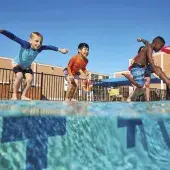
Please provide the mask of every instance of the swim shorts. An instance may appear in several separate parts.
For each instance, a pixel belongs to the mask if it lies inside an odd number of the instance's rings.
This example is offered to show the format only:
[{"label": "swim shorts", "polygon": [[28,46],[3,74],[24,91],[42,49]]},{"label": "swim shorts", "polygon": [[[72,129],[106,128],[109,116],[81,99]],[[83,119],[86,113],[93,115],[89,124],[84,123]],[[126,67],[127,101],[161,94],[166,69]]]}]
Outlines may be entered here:
[{"label": "swim shorts", "polygon": [[151,74],[154,72],[152,66],[150,65],[149,64],[146,68],[145,73],[145,77],[151,77]]},{"label": "swim shorts", "polygon": [[138,85],[143,87],[145,83],[145,73],[146,67],[140,65],[135,63],[135,64],[132,65],[131,71],[131,75],[132,75],[134,80]]},{"label": "swim shorts", "polygon": [[[63,71],[65,78],[69,77],[68,76],[68,71],[66,67]],[[79,79],[80,73],[79,71],[78,73],[74,75],[74,79]]]},{"label": "swim shorts", "polygon": [[13,69],[13,71],[16,75],[18,72],[21,72],[23,75],[25,79],[25,75],[26,73],[33,74],[33,72],[31,68],[30,67],[28,68],[23,68],[19,66],[15,66]]}]

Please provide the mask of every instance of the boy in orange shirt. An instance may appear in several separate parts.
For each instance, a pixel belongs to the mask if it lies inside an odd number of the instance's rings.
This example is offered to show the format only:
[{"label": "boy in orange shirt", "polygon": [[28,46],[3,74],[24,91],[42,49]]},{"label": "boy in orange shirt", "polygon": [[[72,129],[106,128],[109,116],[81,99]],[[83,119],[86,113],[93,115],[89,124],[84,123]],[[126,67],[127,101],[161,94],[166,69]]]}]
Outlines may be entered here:
[{"label": "boy in orange shirt", "polygon": [[89,53],[89,48],[88,44],[84,43],[80,43],[78,47],[78,54],[74,55],[70,60],[67,67],[67,72],[65,69],[65,75],[67,76],[68,84],[69,82],[68,88],[66,93],[66,97],[65,100],[68,101],[76,101],[76,96],[78,89],[78,84],[79,80],[80,70],[82,70],[82,72],[88,76],[88,73],[86,69],[86,65],[88,64],[88,60],[87,57]]}]

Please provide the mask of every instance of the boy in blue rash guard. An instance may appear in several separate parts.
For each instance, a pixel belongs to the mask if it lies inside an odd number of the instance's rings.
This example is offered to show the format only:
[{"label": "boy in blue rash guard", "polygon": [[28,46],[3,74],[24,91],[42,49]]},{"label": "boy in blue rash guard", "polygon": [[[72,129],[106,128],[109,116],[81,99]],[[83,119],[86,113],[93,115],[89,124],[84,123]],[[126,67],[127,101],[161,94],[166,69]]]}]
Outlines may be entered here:
[{"label": "boy in blue rash guard", "polygon": [[14,82],[12,99],[15,100],[17,99],[17,94],[22,78],[25,77],[26,79],[27,84],[22,94],[21,99],[24,100],[31,100],[25,96],[30,87],[33,79],[33,72],[31,68],[31,65],[34,60],[39,53],[44,50],[49,50],[58,51],[64,54],[68,53],[68,50],[64,48],[60,48],[53,46],[46,45],[42,45],[43,40],[43,36],[40,33],[36,32],[32,32],[30,36],[29,42],[23,40],[16,36],[12,33],[8,31],[0,29],[0,33],[12,40],[16,42],[21,45],[21,48],[19,53],[14,59],[13,57],[12,64],[13,70],[16,75],[15,82]]}]

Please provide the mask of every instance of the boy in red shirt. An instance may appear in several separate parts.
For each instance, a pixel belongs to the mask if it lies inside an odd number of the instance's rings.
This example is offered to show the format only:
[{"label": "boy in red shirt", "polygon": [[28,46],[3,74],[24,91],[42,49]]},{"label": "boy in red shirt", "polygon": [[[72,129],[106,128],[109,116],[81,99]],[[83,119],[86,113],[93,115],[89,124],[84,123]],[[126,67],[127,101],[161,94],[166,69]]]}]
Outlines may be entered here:
[{"label": "boy in red shirt", "polygon": [[86,65],[88,64],[88,60],[87,57],[89,53],[89,48],[88,44],[84,43],[80,43],[78,47],[78,54],[74,55],[70,60],[67,67],[67,71],[65,71],[65,75],[67,75],[67,79],[69,84],[68,87],[66,94],[66,96],[65,100],[68,101],[76,101],[76,96],[78,89],[78,84],[79,80],[80,70],[82,70],[82,72],[88,76],[88,73],[86,69]]}]

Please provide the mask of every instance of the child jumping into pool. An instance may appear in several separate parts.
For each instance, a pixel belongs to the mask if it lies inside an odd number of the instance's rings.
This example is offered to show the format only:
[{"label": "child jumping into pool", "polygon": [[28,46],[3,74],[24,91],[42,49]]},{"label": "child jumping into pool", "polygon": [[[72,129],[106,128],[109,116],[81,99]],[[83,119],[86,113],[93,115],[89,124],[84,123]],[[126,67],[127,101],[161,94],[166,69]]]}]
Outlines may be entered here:
[{"label": "child jumping into pool", "polygon": [[[154,50],[156,52],[157,52],[161,50],[165,43],[165,41],[162,37],[158,36],[159,37],[154,38],[151,44],[148,43],[146,47],[144,48],[143,52],[139,53],[138,56],[132,66],[131,73],[133,77],[127,74],[125,76],[132,84],[140,88],[141,88],[144,86],[145,82],[145,75],[148,68],[149,66],[151,71],[157,75],[158,76],[167,84],[168,88],[170,88],[170,81],[166,75],[159,66],[155,65],[152,55]],[[169,93],[170,91],[168,89],[168,94],[167,94],[169,97]]]},{"label": "child jumping into pool", "polygon": [[80,43],[78,46],[78,54],[77,54],[71,58],[69,62],[67,67],[67,71],[65,71],[65,75],[67,76],[68,84],[69,82],[68,88],[66,93],[66,97],[65,100],[68,101],[76,101],[76,97],[78,89],[78,85],[80,72],[82,70],[85,75],[88,76],[88,71],[87,73],[86,65],[88,64],[88,60],[87,57],[89,53],[89,45],[85,43]]},{"label": "child jumping into pool", "polygon": [[33,72],[31,68],[31,65],[32,63],[40,52],[44,50],[49,50],[58,51],[64,54],[68,53],[68,50],[64,48],[60,48],[53,46],[46,45],[42,45],[43,40],[43,36],[40,33],[36,32],[32,32],[30,36],[29,42],[26,41],[21,39],[12,33],[6,30],[0,29],[0,33],[12,40],[16,42],[21,45],[21,48],[19,54],[12,60],[12,64],[13,70],[16,76],[13,87],[13,91],[12,100],[17,100],[17,94],[21,81],[24,78],[22,77],[26,78],[26,86],[22,94],[21,99],[24,100],[31,100],[25,96],[30,87],[33,79]]},{"label": "child jumping into pool", "polygon": [[[144,94],[145,92],[145,99],[146,101],[150,101],[150,86],[151,74],[154,74],[155,77],[159,77],[153,72],[152,66],[148,63],[148,66],[146,68],[144,76],[145,76],[145,82],[144,87],[141,91],[141,88],[135,88],[137,87],[133,85],[133,86],[135,90],[135,91],[132,92],[129,96],[127,100],[128,102],[131,101],[131,98],[140,94],[142,94],[142,90]],[[149,45],[149,41],[146,40],[141,38],[138,38],[137,41],[139,42],[143,42],[146,46]],[[131,70],[132,66],[136,59],[139,55],[137,55],[132,61],[130,68],[129,66],[129,71]],[[144,48],[139,49],[138,54],[144,50],[145,46],[142,46]],[[157,62],[155,61],[153,55],[152,58],[154,62],[155,65],[158,66]]]},{"label": "child jumping into pool", "polygon": [[[136,96],[140,96],[139,95],[144,93],[144,90],[142,88],[138,88],[134,85],[132,83],[133,90],[129,95],[129,96],[126,101],[129,102],[131,101],[132,97]],[[131,71],[133,63],[135,62],[135,58],[136,59],[138,55],[137,56],[133,58],[129,67],[128,68],[129,71]],[[144,46],[141,46],[138,50],[138,54],[143,50]],[[124,73],[121,75],[126,75]],[[134,77],[131,75],[130,73],[131,77]]]},{"label": "child jumping into pool", "polygon": [[[142,94],[143,93],[145,93],[145,100],[148,101],[150,100],[150,83],[151,73],[153,73],[152,67],[150,66],[148,66],[145,73],[145,83],[144,88],[140,89],[142,88],[135,88],[137,87],[132,84],[134,90],[129,96],[127,100],[128,102],[132,100],[131,99],[132,97],[136,97]],[[137,40],[138,42],[142,42],[145,43],[143,44],[147,46],[149,43],[150,42],[141,38],[138,38]],[[138,55],[132,60],[131,65],[129,68],[129,71],[131,71],[132,66],[138,56]],[[143,51],[143,50],[145,46],[142,46],[142,47],[139,48],[138,53],[138,54]],[[155,61],[153,62],[157,65]]]}]

